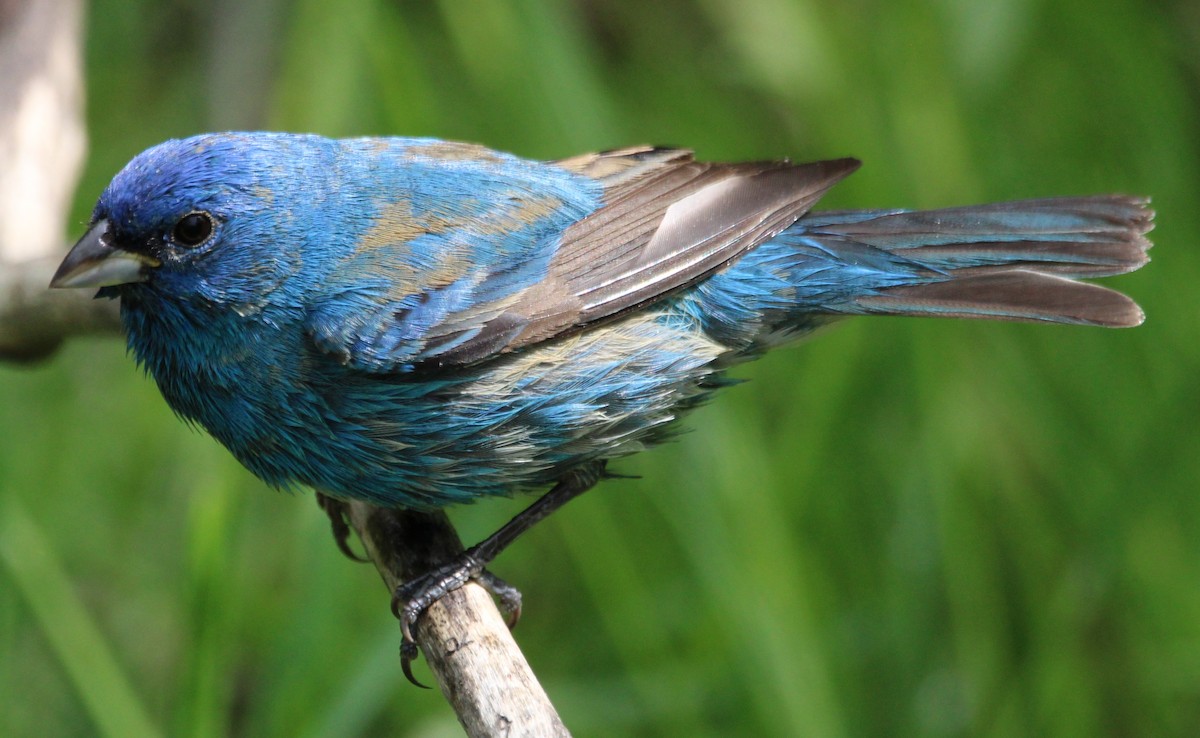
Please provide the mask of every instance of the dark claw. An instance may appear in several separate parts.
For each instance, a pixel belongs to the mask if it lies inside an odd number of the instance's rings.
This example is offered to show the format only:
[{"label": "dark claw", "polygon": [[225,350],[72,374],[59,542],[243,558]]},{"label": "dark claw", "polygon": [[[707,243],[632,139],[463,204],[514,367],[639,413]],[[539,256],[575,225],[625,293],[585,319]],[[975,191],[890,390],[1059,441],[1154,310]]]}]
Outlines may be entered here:
[{"label": "dark claw", "polygon": [[399,620],[402,635],[401,652],[402,670],[412,683],[422,686],[411,674],[411,661],[420,653],[412,631],[420,617],[430,605],[476,576],[482,567],[467,552],[454,561],[402,584],[393,593],[391,608],[394,616]]},{"label": "dark claw", "polygon": [[507,626],[511,630],[516,626],[520,619],[522,611],[522,594],[517,588],[509,584],[488,570],[483,569],[476,580],[499,601],[501,611],[505,616]]},{"label": "dark claw", "polygon": [[351,530],[346,520],[346,507],[345,503],[322,493],[316,492],[317,504],[326,512],[330,519],[333,536],[339,549],[347,558],[360,563],[367,563],[369,559],[358,555],[350,547],[348,542]]},{"label": "dark claw", "polygon": [[412,671],[412,663],[419,655],[419,650],[414,641],[408,640],[403,640],[400,649],[400,654],[402,671],[405,677],[414,685],[420,688],[427,689],[431,689],[416,679]]},{"label": "dark claw", "polygon": [[494,596],[498,599],[509,628],[514,627],[520,618],[523,598],[518,590],[490,572],[482,568],[480,564],[468,551],[457,560],[402,584],[393,594],[391,605],[392,613],[399,621],[402,635],[401,652],[402,669],[406,677],[415,685],[427,688],[415,679],[411,670],[411,663],[419,654],[413,631],[419,619],[428,607],[447,594],[471,580],[477,581]]},{"label": "dark claw", "polygon": [[400,655],[402,671],[409,682],[420,688],[429,689],[429,687],[416,679],[412,671],[412,662],[419,657],[420,652],[413,635],[412,628],[422,611],[413,612],[404,598],[404,592],[409,582],[397,588],[392,597],[391,608],[393,615],[399,620],[402,637],[400,648]]}]

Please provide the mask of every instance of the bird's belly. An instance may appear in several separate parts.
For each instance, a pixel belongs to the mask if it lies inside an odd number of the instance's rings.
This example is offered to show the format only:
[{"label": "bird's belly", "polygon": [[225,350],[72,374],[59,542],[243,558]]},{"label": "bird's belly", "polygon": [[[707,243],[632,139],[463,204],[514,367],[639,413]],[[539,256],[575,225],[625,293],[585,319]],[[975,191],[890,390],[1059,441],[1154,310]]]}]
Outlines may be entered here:
[{"label": "bird's belly", "polygon": [[293,418],[274,417],[275,453],[238,457],[268,481],[301,482],[338,497],[366,499],[383,505],[430,508],[550,484],[569,469],[585,461],[627,455],[663,439],[678,416],[702,402],[716,386],[714,361],[729,349],[707,337],[691,319],[667,308],[641,313],[483,364],[451,377],[380,376],[349,372],[331,364],[310,375],[307,407],[278,408]]}]

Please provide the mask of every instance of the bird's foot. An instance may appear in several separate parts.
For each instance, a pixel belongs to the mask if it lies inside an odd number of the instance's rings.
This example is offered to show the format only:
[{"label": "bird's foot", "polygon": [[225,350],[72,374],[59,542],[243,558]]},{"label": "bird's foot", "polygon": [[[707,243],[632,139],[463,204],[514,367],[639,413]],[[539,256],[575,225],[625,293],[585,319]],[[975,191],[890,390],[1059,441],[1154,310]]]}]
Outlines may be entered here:
[{"label": "bird's foot", "polygon": [[422,613],[437,600],[471,580],[476,580],[500,601],[511,629],[516,623],[521,613],[521,597],[518,591],[493,575],[484,568],[517,537],[567,502],[593,486],[604,475],[605,461],[593,461],[565,473],[553,488],[487,538],[463,552],[448,564],[441,566],[398,587],[393,595],[392,611],[400,621],[402,634],[401,657],[403,671],[410,681],[421,686],[411,675],[411,661],[420,653],[411,632]]},{"label": "bird's foot", "polygon": [[332,531],[336,544],[341,552],[348,558],[356,562],[365,563],[369,561],[366,557],[360,556],[351,549],[348,543],[351,529],[347,521],[347,506],[345,502],[317,491],[316,496],[317,503],[330,519]]},{"label": "bird's foot", "polygon": [[402,670],[410,682],[421,687],[426,687],[414,678],[411,669],[411,663],[420,653],[412,633],[419,618],[433,603],[470,581],[476,581],[498,600],[509,628],[514,628],[520,618],[522,606],[522,596],[519,590],[485,569],[483,564],[468,550],[453,561],[406,582],[398,587],[392,595],[392,612],[400,622],[402,636],[401,651]]},{"label": "bird's foot", "polygon": [[519,590],[484,568],[476,579],[490,594],[498,600],[501,612],[504,616],[507,627],[511,630],[516,626],[521,618],[523,597]]}]

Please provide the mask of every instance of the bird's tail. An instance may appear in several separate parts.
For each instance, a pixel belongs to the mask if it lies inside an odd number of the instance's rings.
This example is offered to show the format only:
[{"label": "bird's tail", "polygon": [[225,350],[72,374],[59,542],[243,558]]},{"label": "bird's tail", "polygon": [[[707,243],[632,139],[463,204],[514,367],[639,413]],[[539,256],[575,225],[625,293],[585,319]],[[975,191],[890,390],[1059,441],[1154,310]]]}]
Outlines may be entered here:
[{"label": "bird's tail", "polygon": [[927,211],[855,211],[812,213],[783,235],[805,251],[814,247],[857,274],[853,287],[825,295],[820,308],[833,313],[960,317],[1124,327],[1139,325],[1145,316],[1135,302],[1121,293],[1076,279],[1111,276],[1135,270],[1146,263],[1153,216],[1146,199],[1126,196],[1098,196],[1031,200]]}]

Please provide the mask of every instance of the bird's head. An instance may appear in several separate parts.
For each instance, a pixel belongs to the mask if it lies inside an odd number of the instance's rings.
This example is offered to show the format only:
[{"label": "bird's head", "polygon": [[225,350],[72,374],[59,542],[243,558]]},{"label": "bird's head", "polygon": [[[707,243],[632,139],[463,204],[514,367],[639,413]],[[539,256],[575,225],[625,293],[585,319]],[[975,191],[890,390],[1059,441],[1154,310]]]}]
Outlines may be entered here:
[{"label": "bird's head", "polygon": [[198,301],[250,309],[261,302],[297,267],[295,242],[302,229],[295,216],[296,206],[286,206],[287,193],[278,191],[310,175],[307,168],[320,169],[315,142],[302,137],[267,134],[215,134],[165,142],[138,155],[108,185],[94,209],[88,230],[63,261],[51,283],[51,287],[99,287],[105,296],[136,296]]}]

